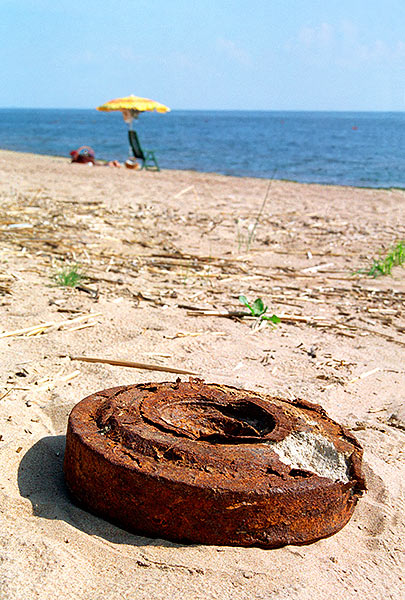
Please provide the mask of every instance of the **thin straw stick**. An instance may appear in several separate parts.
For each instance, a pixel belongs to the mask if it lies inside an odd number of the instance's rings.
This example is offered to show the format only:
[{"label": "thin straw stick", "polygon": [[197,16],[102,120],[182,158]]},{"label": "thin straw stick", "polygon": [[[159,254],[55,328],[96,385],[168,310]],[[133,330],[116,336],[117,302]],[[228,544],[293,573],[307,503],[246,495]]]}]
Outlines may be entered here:
[{"label": "thin straw stick", "polygon": [[191,191],[195,190],[195,186],[193,185],[190,186],[185,188],[173,196],[174,199],[178,199],[179,198],[184,194],[190,191]]},{"label": "thin straw stick", "polygon": [[91,318],[92,317],[100,316],[103,314],[99,312],[97,313],[90,313],[78,316],[72,319],[64,320],[59,322],[51,321],[21,329],[0,333],[0,338],[10,337],[24,335],[30,336],[34,336],[48,329],[53,328],[59,329],[67,325],[76,324]]},{"label": "thin straw stick", "polygon": [[142,370],[146,370],[166,372],[178,374],[185,374],[192,375],[196,376],[197,374],[193,372],[176,368],[135,362],[130,361],[118,360],[99,358],[95,358],[80,356],[75,357],[71,355],[70,359],[75,360],[92,363],[99,363],[125,367],[134,368]]},{"label": "thin straw stick", "polygon": [[381,371],[381,370],[380,366],[369,371],[363,373],[359,376],[356,377],[352,379],[348,382],[350,384],[360,380],[364,379],[369,376],[374,374],[377,372]]},{"label": "thin straw stick", "polygon": [[247,242],[247,248],[249,249],[252,242],[254,238],[255,232],[266,204],[270,190],[272,181],[275,175],[276,169],[274,169],[274,171],[268,183],[268,184],[265,196],[255,221],[252,229],[249,235]]},{"label": "thin straw stick", "polygon": [[333,266],[335,264],[333,263],[323,263],[315,266],[309,267],[306,268],[301,271],[303,273],[314,273],[320,270],[325,269],[326,269]]}]

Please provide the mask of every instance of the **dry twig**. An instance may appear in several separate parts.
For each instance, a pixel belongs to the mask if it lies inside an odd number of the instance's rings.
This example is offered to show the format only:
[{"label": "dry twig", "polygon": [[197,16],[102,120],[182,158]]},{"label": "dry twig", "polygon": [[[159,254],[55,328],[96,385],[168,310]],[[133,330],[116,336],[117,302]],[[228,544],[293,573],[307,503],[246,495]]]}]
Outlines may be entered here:
[{"label": "dry twig", "polygon": [[71,356],[70,359],[84,362],[95,363],[107,364],[115,366],[127,367],[132,368],[143,370],[166,372],[178,374],[186,374],[196,376],[197,374],[191,371],[181,369],[173,367],[166,366],[162,366],[154,365],[146,363],[141,363],[129,361],[99,358],[79,356]]},{"label": "dry twig", "polygon": [[[25,328],[4,332],[0,334],[0,338],[23,336],[29,337],[34,336],[51,331],[56,331],[68,326],[82,322],[101,315],[103,313],[89,313],[74,318],[58,322],[52,321],[39,324]],[[96,322],[90,322],[84,325],[67,329],[65,331],[74,331],[82,328],[96,325]]]}]

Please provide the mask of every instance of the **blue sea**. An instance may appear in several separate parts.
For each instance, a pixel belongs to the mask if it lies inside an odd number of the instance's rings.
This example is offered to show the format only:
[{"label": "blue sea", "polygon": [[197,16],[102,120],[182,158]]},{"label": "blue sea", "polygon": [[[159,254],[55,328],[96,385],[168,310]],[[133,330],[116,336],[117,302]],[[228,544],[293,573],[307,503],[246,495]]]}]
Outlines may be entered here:
[{"label": "blue sea", "polygon": [[[192,170],[230,175],[283,179],[301,182],[346,185],[365,187],[405,187],[405,113],[332,112],[218,111],[177,111],[166,114],[144,113],[135,124],[143,149],[154,149],[161,168]],[[0,148],[18,151],[69,157],[69,152],[82,145],[90,145],[95,151],[97,159],[124,161],[128,156],[127,127],[120,113],[100,113],[95,110],[63,109],[0,109]]]}]

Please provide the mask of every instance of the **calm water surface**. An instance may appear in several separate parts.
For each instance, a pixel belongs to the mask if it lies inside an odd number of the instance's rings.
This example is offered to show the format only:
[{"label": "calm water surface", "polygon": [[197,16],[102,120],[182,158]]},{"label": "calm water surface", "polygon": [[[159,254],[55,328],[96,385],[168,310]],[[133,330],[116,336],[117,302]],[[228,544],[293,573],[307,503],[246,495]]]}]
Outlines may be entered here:
[{"label": "calm water surface", "polygon": [[[292,112],[220,111],[174,111],[167,114],[142,114],[135,125],[144,149],[155,149],[161,168],[195,170],[233,175],[283,179],[306,182],[373,187],[405,187],[405,113]],[[96,158],[123,161],[128,157],[127,128],[120,113],[100,113],[95,110],[53,109],[0,109],[0,148],[20,151],[69,157],[69,152],[81,145],[88,145],[95,149]]]}]

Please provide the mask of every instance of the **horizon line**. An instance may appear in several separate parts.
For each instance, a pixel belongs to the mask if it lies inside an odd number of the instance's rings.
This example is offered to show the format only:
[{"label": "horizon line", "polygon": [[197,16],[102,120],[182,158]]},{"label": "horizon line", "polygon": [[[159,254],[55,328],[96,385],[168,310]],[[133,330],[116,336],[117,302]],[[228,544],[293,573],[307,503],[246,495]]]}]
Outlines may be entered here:
[{"label": "horizon line", "polygon": [[[352,112],[361,113],[398,113],[405,112],[405,109],[307,109],[300,108],[292,109],[274,108],[270,109],[258,108],[172,108],[171,112],[181,111],[182,112],[308,112],[327,113],[325,112],[348,113]],[[96,107],[48,107],[44,106],[38,107],[0,106],[0,110],[87,110],[96,110]],[[120,111],[111,111],[115,113]]]}]

